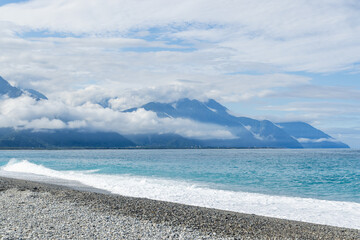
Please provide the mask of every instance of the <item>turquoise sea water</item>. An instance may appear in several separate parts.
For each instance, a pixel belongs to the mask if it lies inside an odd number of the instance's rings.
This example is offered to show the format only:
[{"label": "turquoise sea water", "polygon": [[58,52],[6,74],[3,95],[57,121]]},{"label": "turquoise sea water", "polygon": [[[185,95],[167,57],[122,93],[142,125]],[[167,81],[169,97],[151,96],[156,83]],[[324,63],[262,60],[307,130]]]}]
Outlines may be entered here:
[{"label": "turquoise sea water", "polygon": [[141,176],[190,181],[205,183],[214,188],[229,190],[253,192],[277,195],[304,197],[332,200],[360,202],[360,150],[265,150],[257,149],[255,150],[74,150],[52,151],[0,151],[0,166],[6,165],[10,159],[27,160],[35,164],[40,164],[48,168],[61,171],[76,170],[98,170],[97,173],[113,175],[118,174],[127,174]]},{"label": "turquoise sea water", "polygon": [[[0,175],[10,172],[14,175],[33,174],[62,179],[78,181],[85,184],[120,194],[139,197],[147,197],[162,200],[214,207],[226,205],[225,209],[238,211],[238,205],[245,204],[236,198],[246,199],[257,203],[259,208],[271,207],[276,209],[266,211],[280,211],[276,216],[281,215],[281,206],[298,198],[311,199],[313,204],[322,204],[321,200],[327,200],[327,203],[351,203],[356,204],[350,206],[349,211],[355,210],[359,212],[355,217],[360,217],[360,184],[360,150],[323,150],[227,149],[215,149],[193,150],[75,150],[43,151],[32,150],[10,151],[0,151]],[[303,207],[309,203],[302,203],[293,207],[296,209]],[[282,197],[287,197],[285,201]]]}]

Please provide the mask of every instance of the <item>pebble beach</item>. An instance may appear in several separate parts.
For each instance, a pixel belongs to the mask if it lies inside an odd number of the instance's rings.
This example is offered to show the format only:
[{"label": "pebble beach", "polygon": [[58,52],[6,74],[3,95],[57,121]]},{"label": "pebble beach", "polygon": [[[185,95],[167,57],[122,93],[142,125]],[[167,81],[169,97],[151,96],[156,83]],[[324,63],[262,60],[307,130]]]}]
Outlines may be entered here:
[{"label": "pebble beach", "polygon": [[103,192],[97,192],[96,189],[77,190],[62,186],[5,178],[0,178],[0,239],[360,239],[360,231],[355,229],[348,229],[273,218],[231,212],[139,198],[126,197]]}]

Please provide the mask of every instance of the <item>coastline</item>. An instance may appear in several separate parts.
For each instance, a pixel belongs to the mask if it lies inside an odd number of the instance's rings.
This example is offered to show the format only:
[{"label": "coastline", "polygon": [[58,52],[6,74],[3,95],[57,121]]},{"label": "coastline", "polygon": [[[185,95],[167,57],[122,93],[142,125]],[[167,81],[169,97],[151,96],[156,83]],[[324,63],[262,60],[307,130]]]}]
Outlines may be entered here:
[{"label": "coastline", "polygon": [[[109,148],[101,147],[47,147],[41,147],[37,148],[33,147],[25,148],[27,147],[0,147],[0,151],[4,151],[29,150],[81,150],[189,150],[203,150],[201,149],[209,150],[213,149],[217,150],[218,149],[223,150],[230,149],[228,150],[235,149],[276,149],[274,150],[283,149],[309,149],[307,148],[294,148],[272,147],[154,147],[139,146],[135,147],[107,147]],[[347,148],[333,148],[336,149],[349,149]],[[323,148],[318,148],[321,149]]]},{"label": "coastline", "polygon": [[[62,186],[0,177],[0,200],[2,205],[0,227],[0,238],[6,239],[19,238],[84,238],[100,238],[151,239],[167,238],[174,239],[306,239],[360,239],[360,230],[335,227],[294,221],[273,218],[218,210],[139,198],[126,197],[118,195],[100,193],[93,191],[76,190]],[[48,219],[59,219],[59,222],[41,221]]]}]

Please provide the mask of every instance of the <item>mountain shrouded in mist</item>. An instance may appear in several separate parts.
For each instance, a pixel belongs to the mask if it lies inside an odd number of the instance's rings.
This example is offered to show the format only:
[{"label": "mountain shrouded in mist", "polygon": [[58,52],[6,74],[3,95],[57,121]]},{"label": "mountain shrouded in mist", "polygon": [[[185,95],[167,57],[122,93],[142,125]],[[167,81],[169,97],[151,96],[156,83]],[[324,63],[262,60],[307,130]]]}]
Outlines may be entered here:
[{"label": "mountain shrouded in mist", "polygon": [[15,98],[19,97],[24,94],[26,94],[33,98],[37,100],[43,99],[47,100],[47,97],[41,93],[35,90],[31,89],[22,89],[15,87],[11,85],[4,79],[0,76],[0,97],[5,95],[9,97],[10,98]]},{"label": "mountain shrouded in mist", "polygon": [[[273,123],[267,120],[258,120],[245,117],[237,117],[230,114],[227,108],[212,99],[205,102],[201,102],[197,100],[191,100],[186,98],[172,103],[161,103],[153,102],[146,104],[141,107],[145,110],[155,112],[159,117],[168,118],[188,118],[196,121],[224,126],[236,137],[233,139],[222,140],[218,139],[202,140],[201,145],[209,147],[260,147],[283,148],[347,148],[347,145],[336,140],[330,136],[306,123],[300,122],[278,123]],[[130,112],[138,110],[138,108],[133,108],[125,111]]]},{"label": "mountain shrouded in mist", "polygon": [[2,96],[0,107],[0,148],[7,148],[157,148],[348,148],[348,146],[306,123],[300,122],[274,123],[268,120],[258,120],[246,117],[238,117],[230,114],[227,108],[212,99],[204,102],[194,99],[184,98],[170,103],[150,102],[142,106],[122,111],[111,109],[111,106],[100,104],[87,104],[79,106],[70,106],[50,100],[43,94],[33,89],[26,90],[11,86],[7,81],[0,77],[0,97]]}]

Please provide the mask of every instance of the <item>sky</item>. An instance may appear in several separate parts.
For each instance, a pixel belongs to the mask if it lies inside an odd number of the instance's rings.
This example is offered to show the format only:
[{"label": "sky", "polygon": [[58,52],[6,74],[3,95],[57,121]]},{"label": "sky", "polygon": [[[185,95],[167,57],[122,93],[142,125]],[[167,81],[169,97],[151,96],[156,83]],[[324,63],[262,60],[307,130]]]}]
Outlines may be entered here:
[{"label": "sky", "polygon": [[[49,98],[51,104],[39,106],[27,99],[22,99],[9,105],[9,99],[0,103],[0,109],[9,116],[24,103],[36,105],[36,111],[22,112],[17,118],[30,124],[42,124],[61,127],[64,123],[83,124],[80,114],[86,114],[86,120],[91,119],[92,124],[108,126],[111,121],[120,118],[118,110],[139,106],[150,101],[170,102],[185,97],[202,100],[212,98],[224,105],[236,115],[270,120],[274,122],[305,121],[355,148],[360,148],[360,2],[356,0],[292,0],[255,1],[249,0],[186,0],[178,1],[156,0],[149,1],[141,0],[52,0],[8,1],[0,0],[0,75],[14,85],[24,88],[32,88],[42,92]],[[156,125],[144,126],[149,131],[160,126],[165,132],[169,123],[164,123],[155,116],[141,111],[138,116],[126,116],[128,122],[132,119],[148,119]],[[214,130],[214,126],[199,126],[192,122],[197,128],[231,137],[223,128]],[[99,109],[96,103],[111,98],[111,109]],[[79,116],[65,115],[73,121],[60,120],[56,116],[78,110]],[[173,128],[184,129],[187,123],[172,122]],[[203,134],[200,130],[185,136],[199,136]],[[55,105],[64,111],[53,112],[51,105]],[[8,119],[0,119],[0,125],[10,124]],[[99,119],[107,113],[107,121]],[[132,124],[128,129],[137,129]]]}]

